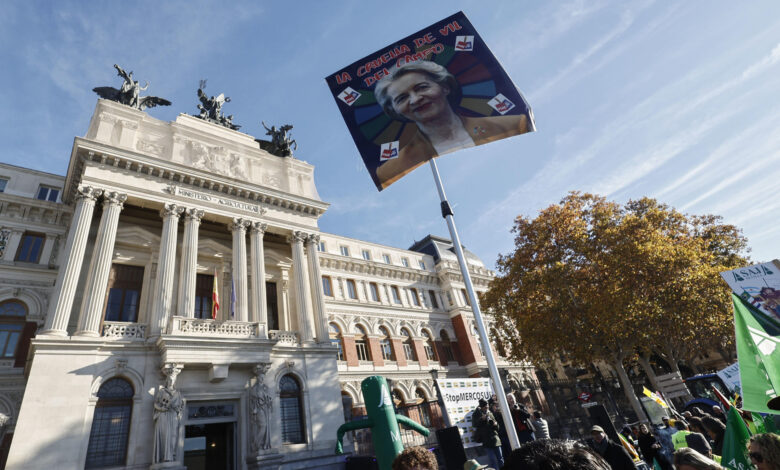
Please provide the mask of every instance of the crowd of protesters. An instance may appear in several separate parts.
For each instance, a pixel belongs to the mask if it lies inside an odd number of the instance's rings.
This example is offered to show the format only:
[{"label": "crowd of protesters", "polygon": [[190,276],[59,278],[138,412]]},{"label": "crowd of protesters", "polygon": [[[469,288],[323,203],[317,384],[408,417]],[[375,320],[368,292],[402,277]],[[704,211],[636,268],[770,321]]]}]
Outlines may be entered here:
[{"label": "crowd of protesters", "polygon": [[[698,407],[677,416],[678,419],[663,418],[663,424],[656,427],[645,424],[623,428],[617,442],[609,438],[601,425],[590,428],[590,438],[580,441],[550,438],[549,427],[538,410],[531,414],[523,404],[517,404],[510,393],[508,399],[512,420],[521,444],[519,448],[512,450],[495,396],[489,401],[481,400],[471,420],[476,429],[474,438],[482,444],[488,459],[488,465],[483,465],[473,458],[464,464],[463,470],[493,469],[520,470],[547,470],[562,469],[585,470],[634,470],[640,468],[668,470],[724,470],[729,468],[719,464],[723,449],[727,418],[722,408],[715,406],[709,414]],[[780,470],[780,434],[762,433],[750,437],[746,454],[756,470]],[[419,447],[405,450],[393,463],[393,470],[438,470],[436,460],[431,452]]]}]

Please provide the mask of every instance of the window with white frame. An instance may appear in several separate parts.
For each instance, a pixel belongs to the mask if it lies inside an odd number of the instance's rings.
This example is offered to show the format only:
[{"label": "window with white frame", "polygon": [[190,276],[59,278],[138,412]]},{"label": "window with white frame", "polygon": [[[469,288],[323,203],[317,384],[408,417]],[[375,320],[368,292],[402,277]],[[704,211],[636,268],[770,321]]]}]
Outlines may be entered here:
[{"label": "window with white frame", "polygon": [[349,248],[346,246],[341,246],[340,248],[340,252],[342,256],[350,256]]},{"label": "window with white frame", "polygon": [[397,286],[391,286],[390,288],[392,293],[393,301],[396,304],[402,304],[402,303],[399,290]]},{"label": "window with white frame", "polygon": [[364,260],[371,260],[371,255],[369,250],[362,250],[362,256]]},{"label": "window with white frame", "polygon": [[358,298],[357,290],[355,281],[350,279],[346,280],[348,295],[350,299],[352,299],[357,300]]},{"label": "window with white frame", "polygon": [[403,328],[401,331],[401,335],[404,337],[403,344],[404,352],[407,360],[412,361],[416,361],[418,360],[415,352],[412,340],[411,335],[407,329]]},{"label": "window with white frame", "polygon": [[409,262],[408,258],[404,257],[402,259],[401,257],[402,264],[403,266],[408,268],[409,266]]},{"label": "window with white frame", "polygon": [[329,323],[329,333],[330,343],[337,345],[337,358],[340,362],[345,360],[341,331],[338,326],[333,323]]},{"label": "window with white frame", "polygon": [[36,199],[41,200],[56,202],[60,192],[59,188],[41,185],[36,196]]},{"label": "window with white frame", "polygon": [[333,296],[332,281],[330,277],[331,276],[322,276],[323,294],[326,296],[331,297]]},{"label": "window with white frame", "polygon": [[371,299],[376,302],[380,301],[378,285],[374,282],[370,282],[369,284],[369,288],[371,296]]},{"label": "window with white frame", "polygon": [[322,252],[326,252],[326,245],[324,241],[320,241],[318,245],[318,251]]},{"label": "window with white frame", "polygon": [[412,305],[419,307],[420,305],[419,296],[418,292],[416,288],[409,288],[409,294],[411,299]]},{"label": "window with white frame", "polygon": [[356,351],[357,356],[359,361],[371,361],[371,357],[370,352],[367,346],[367,335],[365,331],[362,326],[356,325],[355,343]]},{"label": "window with white frame", "polygon": [[391,264],[391,260],[389,255],[387,254],[383,254],[382,256],[385,263],[386,264]]},{"label": "window with white frame", "polygon": [[419,263],[420,269],[424,270],[426,269],[426,265],[424,261],[422,260],[420,260]]},{"label": "window with white frame", "polygon": [[0,178],[0,193],[5,192],[6,187],[9,180],[6,178]]},{"label": "window with white frame", "polygon": [[390,335],[385,327],[380,327],[379,330],[380,335],[381,335],[379,340],[381,353],[384,360],[391,361],[395,361],[395,357],[392,350],[390,339]]}]

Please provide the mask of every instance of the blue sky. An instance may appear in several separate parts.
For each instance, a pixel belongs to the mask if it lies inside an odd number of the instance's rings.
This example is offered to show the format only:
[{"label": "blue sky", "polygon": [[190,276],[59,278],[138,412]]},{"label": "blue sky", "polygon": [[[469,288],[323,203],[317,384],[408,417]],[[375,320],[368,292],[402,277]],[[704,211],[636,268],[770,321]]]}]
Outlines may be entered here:
[{"label": "blue sky", "polygon": [[404,248],[429,233],[448,236],[429,169],[425,165],[381,193],[375,190],[323,78],[360,58],[462,9],[534,108],[538,131],[443,157],[438,162],[463,242],[490,266],[514,245],[509,229],[518,214],[532,217],[571,190],[595,192],[620,202],[649,195],[691,214],[716,213],[745,230],[755,260],[778,258],[780,158],[780,1],[725,2],[609,1],[515,2],[390,2],[319,2],[155,2],[5,1],[0,19],[0,89],[7,108],[0,129],[4,149],[0,161],[64,175],[74,136],[84,135],[97,98],[92,87],[120,84],[111,65],[117,63],[152,83],[147,93],[171,99],[172,107],[150,109],[150,116],[173,121],[178,113],[196,113],[198,81],[207,77],[209,94],[223,92],[233,100],[223,108],[246,133],[262,137],[261,119],[270,124],[292,123],[299,147],[296,156],[315,165],[315,178],[321,197],[332,205],[319,224],[324,231]]}]

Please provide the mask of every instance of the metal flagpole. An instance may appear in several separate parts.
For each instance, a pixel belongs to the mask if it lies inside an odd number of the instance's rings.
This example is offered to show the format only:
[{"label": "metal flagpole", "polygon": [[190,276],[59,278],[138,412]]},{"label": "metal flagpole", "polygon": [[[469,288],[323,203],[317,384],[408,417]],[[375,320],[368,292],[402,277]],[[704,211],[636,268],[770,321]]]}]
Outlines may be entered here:
[{"label": "metal flagpole", "polygon": [[445,218],[456,253],[476,323],[487,361],[490,375],[503,417],[504,425],[513,449],[519,447],[520,443],[514,425],[509,407],[495,362],[479,306],[478,300],[475,293],[455,224],[452,210],[446,198],[435,158],[429,160],[441,203],[442,216]]}]

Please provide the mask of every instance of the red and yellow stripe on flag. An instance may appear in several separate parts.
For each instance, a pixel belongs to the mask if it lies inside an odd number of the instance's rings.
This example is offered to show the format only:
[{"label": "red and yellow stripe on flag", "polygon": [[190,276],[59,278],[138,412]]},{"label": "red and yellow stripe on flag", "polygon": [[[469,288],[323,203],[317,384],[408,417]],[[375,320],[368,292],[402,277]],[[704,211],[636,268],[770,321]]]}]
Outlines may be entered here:
[{"label": "red and yellow stripe on flag", "polygon": [[644,395],[649,397],[659,405],[664,408],[668,408],[668,406],[662,398],[655,393],[650,391],[650,390],[645,387],[643,387],[643,393]]},{"label": "red and yellow stripe on flag", "polygon": [[214,278],[212,296],[212,309],[211,316],[212,314],[212,319],[216,319],[220,307],[219,303],[218,284],[217,272],[215,268],[214,274]]}]

